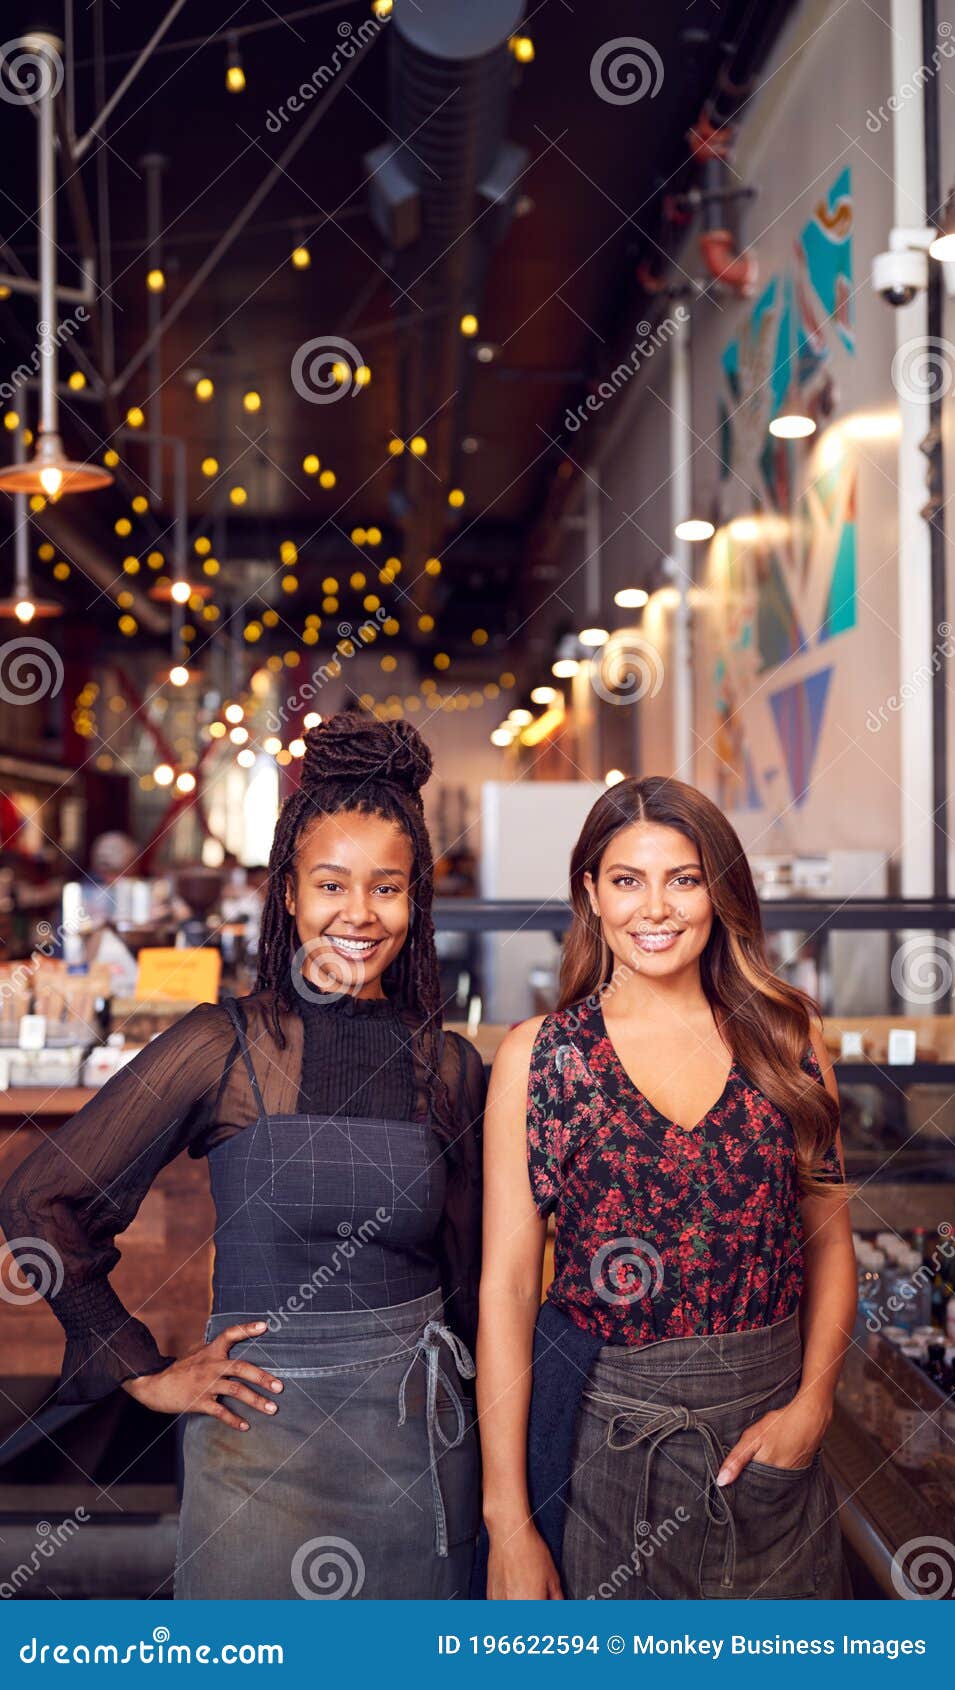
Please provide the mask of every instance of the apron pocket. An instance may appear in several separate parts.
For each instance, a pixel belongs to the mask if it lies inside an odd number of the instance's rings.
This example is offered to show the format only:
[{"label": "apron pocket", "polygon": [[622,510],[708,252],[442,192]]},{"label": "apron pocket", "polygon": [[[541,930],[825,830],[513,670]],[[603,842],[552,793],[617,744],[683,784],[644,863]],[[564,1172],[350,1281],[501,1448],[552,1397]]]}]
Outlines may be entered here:
[{"label": "apron pocket", "polygon": [[[808,1467],[785,1469],[751,1460],[734,1483],[722,1491],[733,1514],[736,1538],[735,1575],[729,1588],[710,1578],[704,1591],[707,1596],[770,1599],[814,1598],[817,1592],[822,1545],[818,1532],[822,1520],[820,1455],[818,1451]],[[721,1542],[723,1532],[714,1527]]]}]

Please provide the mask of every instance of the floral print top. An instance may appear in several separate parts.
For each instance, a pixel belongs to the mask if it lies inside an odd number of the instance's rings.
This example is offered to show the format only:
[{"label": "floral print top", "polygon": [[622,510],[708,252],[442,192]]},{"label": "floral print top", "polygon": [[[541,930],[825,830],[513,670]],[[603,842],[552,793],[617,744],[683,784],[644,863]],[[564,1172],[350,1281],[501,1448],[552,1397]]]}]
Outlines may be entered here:
[{"label": "floral print top", "polygon": [[[698,1125],[687,1131],[664,1118],[631,1081],[609,1038],[597,996],[546,1017],[533,1046],[528,1085],[527,1146],[531,1190],[540,1215],[555,1214],[555,1272],[547,1296],[579,1326],[602,1336],[605,1343],[635,1345],[698,1334],[748,1330],[774,1324],[797,1310],[803,1283],[802,1231],[793,1130],[788,1118],[757,1088],[734,1060],[720,1098]],[[824,1180],[842,1179],[834,1144],[818,1170]],[[802,1060],[804,1071],[825,1083],[811,1043]]]}]

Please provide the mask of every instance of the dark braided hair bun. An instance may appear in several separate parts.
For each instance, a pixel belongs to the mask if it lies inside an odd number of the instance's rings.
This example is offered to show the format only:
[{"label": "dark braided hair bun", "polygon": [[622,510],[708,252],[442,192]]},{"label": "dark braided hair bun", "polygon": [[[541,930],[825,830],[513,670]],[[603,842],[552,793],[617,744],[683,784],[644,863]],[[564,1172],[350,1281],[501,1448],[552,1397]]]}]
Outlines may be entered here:
[{"label": "dark braided hair bun", "polygon": [[343,711],[332,716],[306,732],[304,736],[306,749],[302,769],[302,785],[307,789],[329,781],[353,781],[357,786],[384,783],[397,788],[415,798],[432,774],[433,763],[431,752],[415,728],[407,720],[383,721],[351,711]]}]

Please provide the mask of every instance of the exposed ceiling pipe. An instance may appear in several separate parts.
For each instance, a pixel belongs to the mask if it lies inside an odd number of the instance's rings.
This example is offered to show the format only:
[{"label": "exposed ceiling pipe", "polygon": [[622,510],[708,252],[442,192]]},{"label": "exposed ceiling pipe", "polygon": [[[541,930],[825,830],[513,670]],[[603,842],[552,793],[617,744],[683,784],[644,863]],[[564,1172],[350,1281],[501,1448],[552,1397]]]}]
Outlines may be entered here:
[{"label": "exposed ceiling pipe", "polygon": [[405,545],[423,550],[438,545],[447,518],[446,495],[452,481],[462,413],[472,368],[471,342],[459,332],[463,315],[478,314],[490,252],[509,222],[516,184],[527,155],[504,140],[515,67],[507,45],[523,14],[522,0],[482,0],[481,6],[448,7],[445,0],[420,0],[419,4],[395,12],[389,45],[391,80],[389,127],[394,137],[368,155],[370,209],[374,221],[395,254],[393,272],[403,302],[417,309],[418,321],[402,332],[399,344],[405,408],[400,425],[403,437],[422,432],[428,440],[427,467],[403,460],[395,512],[405,529]]}]

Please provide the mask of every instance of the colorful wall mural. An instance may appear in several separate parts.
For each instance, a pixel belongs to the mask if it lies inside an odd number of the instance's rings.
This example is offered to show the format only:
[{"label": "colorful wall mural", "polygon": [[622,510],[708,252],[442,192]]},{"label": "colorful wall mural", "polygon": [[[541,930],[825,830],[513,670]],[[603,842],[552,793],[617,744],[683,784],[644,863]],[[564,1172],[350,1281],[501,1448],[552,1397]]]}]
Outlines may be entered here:
[{"label": "colorful wall mural", "polygon": [[[718,760],[718,801],[728,809],[776,809],[806,801],[832,674],[828,642],[856,624],[856,461],[852,444],[833,424],[839,412],[838,362],[854,353],[852,298],[852,195],[848,167],[833,182],[793,241],[793,267],[769,280],[743,326],[722,352],[719,421],[720,470],[725,506],[739,513],[718,530],[711,547],[707,572],[716,652],[713,672],[714,744]],[[769,433],[769,422],[787,405],[815,418],[818,432],[809,440],[782,440]],[[773,679],[773,671],[804,655],[798,678]],[[768,733],[753,734],[753,703],[761,696]]]}]

